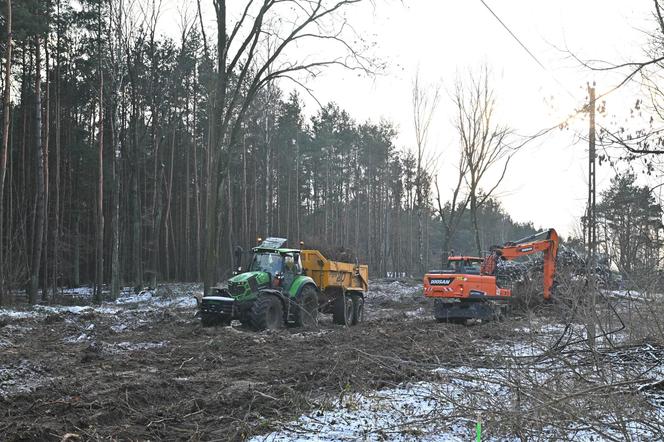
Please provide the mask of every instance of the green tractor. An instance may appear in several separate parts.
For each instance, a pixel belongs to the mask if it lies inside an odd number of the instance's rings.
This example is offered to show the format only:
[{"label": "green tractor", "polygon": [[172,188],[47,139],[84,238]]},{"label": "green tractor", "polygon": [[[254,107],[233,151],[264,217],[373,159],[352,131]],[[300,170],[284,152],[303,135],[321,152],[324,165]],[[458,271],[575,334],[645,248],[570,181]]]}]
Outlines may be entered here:
[{"label": "green tractor", "polygon": [[236,275],[228,280],[227,288],[213,288],[210,294],[202,298],[199,307],[203,326],[222,325],[229,325],[231,321],[236,319],[258,330],[282,328],[286,323],[298,326],[313,326],[317,324],[319,303],[319,289],[313,279],[305,274],[300,259],[300,250],[285,248],[286,240],[278,238],[269,238],[253,249],[253,255],[247,271]]}]

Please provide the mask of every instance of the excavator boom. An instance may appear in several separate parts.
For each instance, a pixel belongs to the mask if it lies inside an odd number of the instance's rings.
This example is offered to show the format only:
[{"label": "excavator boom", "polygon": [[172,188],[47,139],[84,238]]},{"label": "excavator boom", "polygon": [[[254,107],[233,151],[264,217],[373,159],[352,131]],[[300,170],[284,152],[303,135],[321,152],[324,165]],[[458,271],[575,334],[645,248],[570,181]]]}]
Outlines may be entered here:
[{"label": "excavator boom", "polygon": [[[544,263],[543,291],[545,300],[549,300],[551,296],[551,290],[553,286],[554,276],[556,268],[556,259],[559,241],[557,232],[552,228],[545,231],[541,232],[519,241],[507,244],[497,249],[502,252],[502,259],[509,260],[543,251]],[[544,236],[546,235],[545,239],[536,240],[536,238]]]}]

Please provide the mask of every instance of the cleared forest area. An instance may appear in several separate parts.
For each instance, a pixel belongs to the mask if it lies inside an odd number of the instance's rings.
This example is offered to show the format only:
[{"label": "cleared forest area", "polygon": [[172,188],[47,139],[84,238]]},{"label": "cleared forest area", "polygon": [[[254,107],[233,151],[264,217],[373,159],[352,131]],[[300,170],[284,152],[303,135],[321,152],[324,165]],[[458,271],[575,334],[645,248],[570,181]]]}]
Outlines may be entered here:
[{"label": "cleared forest area", "polygon": [[6,440],[95,439],[270,440],[338,440],[362,438],[369,440],[467,440],[474,437],[476,422],[481,422],[486,440],[577,440],[600,436],[607,440],[656,440],[662,433],[662,346],[656,342],[664,300],[655,297],[646,305],[642,296],[606,292],[620,316],[609,323],[594,352],[586,344],[583,310],[551,305],[538,311],[515,315],[510,321],[463,325],[442,324],[434,321],[417,281],[373,280],[367,298],[367,322],[355,327],[335,326],[327,319],[314,329],[289,328],[276,332],[257,332],[234,323],[231,327],[203,328],[194,316],[197,285],[175,285],[138,295],[129,291],[112,304],[46,307],[40,310],[4,310],[0,312],[0,404],[3,409],[0,430]]}]

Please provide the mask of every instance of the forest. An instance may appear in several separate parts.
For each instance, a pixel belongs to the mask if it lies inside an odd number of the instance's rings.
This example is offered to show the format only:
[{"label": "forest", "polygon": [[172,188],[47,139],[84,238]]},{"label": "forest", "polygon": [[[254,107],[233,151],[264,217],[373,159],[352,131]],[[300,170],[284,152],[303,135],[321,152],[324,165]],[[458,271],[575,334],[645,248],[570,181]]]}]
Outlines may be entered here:
[{"label": "forest", "polygon": [[[235,118],[227,144],[215,146],[217,47],[201,31],[198,16],[183,22],[179,41],[158,35],[158,3],[151,3],[151,10],[121,9],[122,2],[30,0],[12,3],[12,50],[9,59],[5,41],[3,84],[5,94],[0,225],[0,291],[28,288],[32,303],[63,286],[111,284],[116,297],[120,286],[154,286],[157,281],[201,281],[209,261],[215,283],[230,273],[234,246],[253,247],[258,237],[283,236],[296,246],[300,243],[350,250],[378,276],[388,273],[421,274],[430,267],[440,266],[443,249],[470,252],[474,228],[464,203],[457,201],[455,238],[442,227],[441,212],[450,211],[450,202],[434,206],[431,168],[423,168],[416,149],[395,145],[396,127],[389,121],[357,121],[350,112],[331,102],[306,112],[298,90],[285,91],[275,79],[248,97],[246,88],[235,84],[246,73],[244,65],[228,69],[230,88],[236,88],[247,107]],[[484,246],[533,233],[534,226],[514,223],[496,200],[488,199],[479,208]],[[209,211],[214,210],[216,230],[210,231]],[[216,244],[214,256],[207,256],[211,240]]]}]

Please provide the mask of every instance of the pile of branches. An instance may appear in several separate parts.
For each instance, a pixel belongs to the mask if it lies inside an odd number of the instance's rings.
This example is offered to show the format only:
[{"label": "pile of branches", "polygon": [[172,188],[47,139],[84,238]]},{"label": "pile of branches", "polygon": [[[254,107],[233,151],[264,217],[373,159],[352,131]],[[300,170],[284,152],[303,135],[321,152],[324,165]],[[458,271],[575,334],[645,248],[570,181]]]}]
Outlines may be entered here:
[{"label": "pile of branches", "polygon": [[[567,284],[571,280],[580,278],[585,281],[589,274],[593,275],[600,286],[609,287],[613,285],[609,263],[605,260],[600,260],[592,269],[588,269],[587,260],[573,249],[560,245],[556,259],[556,284]],[[496,275],[500,286],[511,288],[525,284],[531,281],[539,281],[541,291],[541,282],[544,266],[544,257],[540,255],[535,255],[524,261],[507,261],[499,260],[496,269]]]}]

